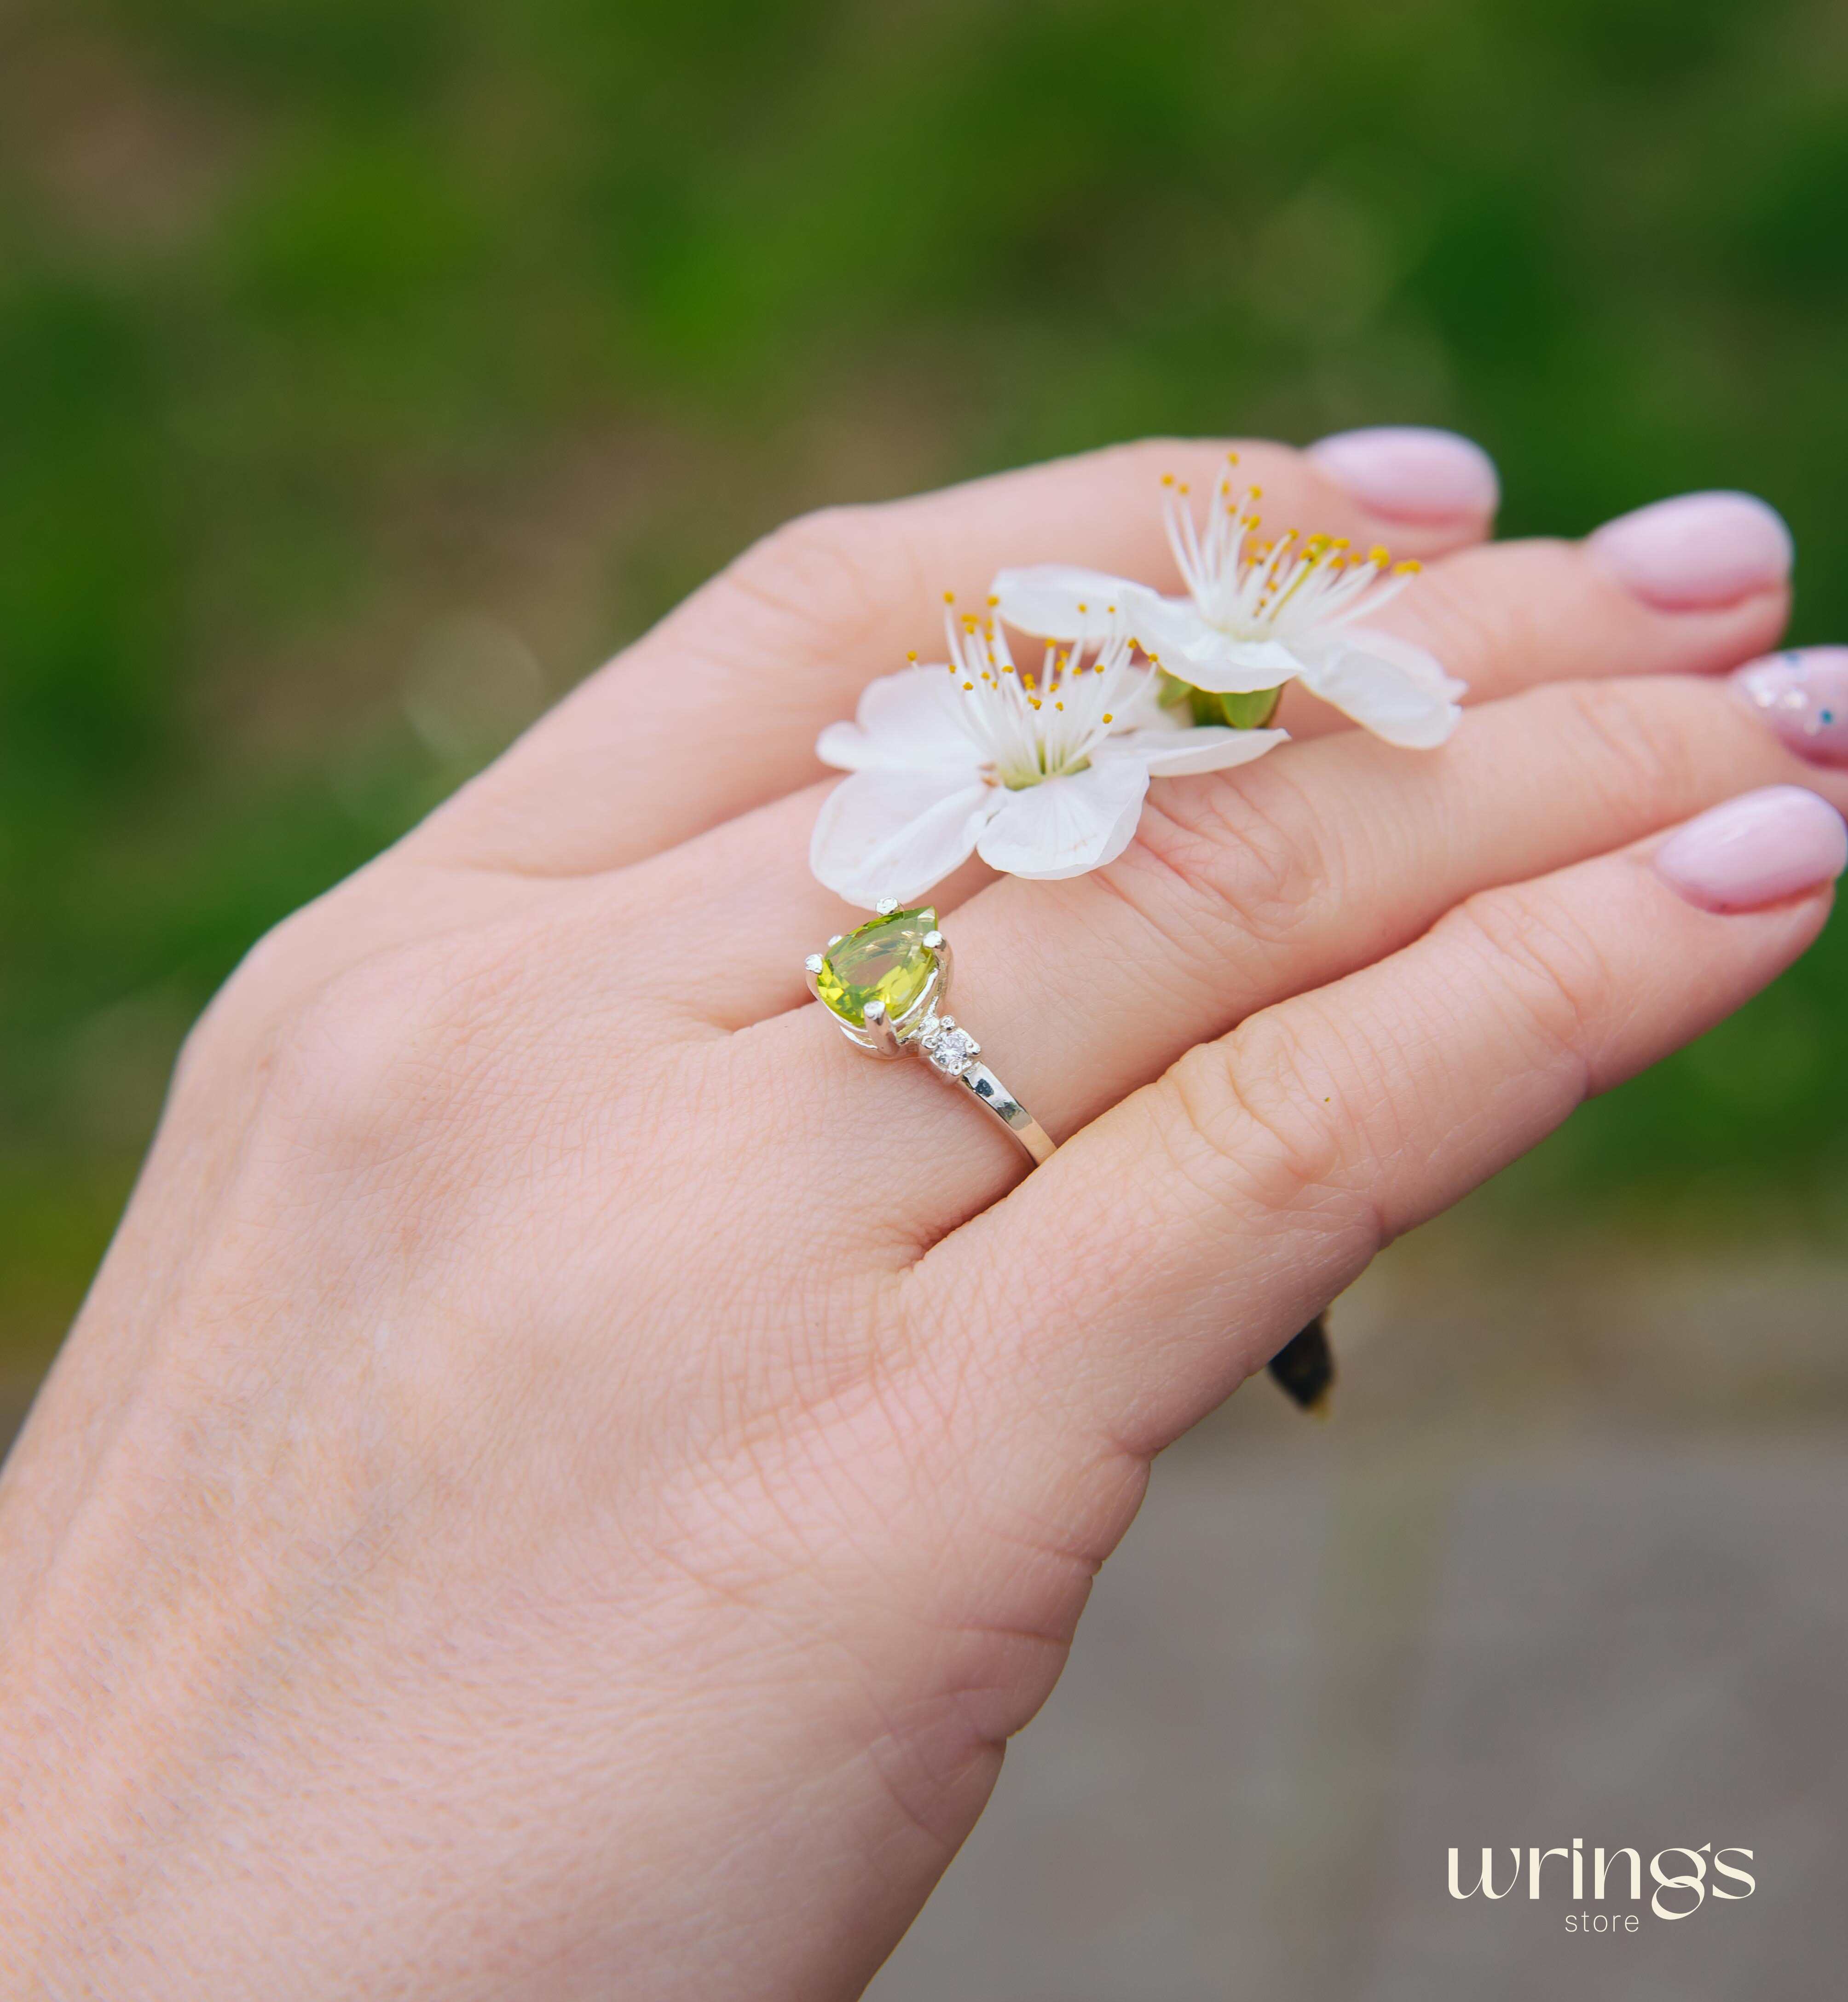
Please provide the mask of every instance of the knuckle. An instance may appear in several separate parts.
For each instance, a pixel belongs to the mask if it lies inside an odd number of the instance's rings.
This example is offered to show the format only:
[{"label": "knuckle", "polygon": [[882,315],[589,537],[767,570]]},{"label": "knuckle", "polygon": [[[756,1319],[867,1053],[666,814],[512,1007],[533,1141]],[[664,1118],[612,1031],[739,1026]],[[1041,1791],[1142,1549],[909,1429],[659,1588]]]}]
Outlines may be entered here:
[{"label": "knuckle", "polygon": [[1179,1061],[1168,1074],[1173,1089],[1166,1097],[1170,1123],[1162,1137],[1177,1170],[1221,1195],[1232,1191],[1268,1211],[1292,1207],[1308,1192],[1327,1188],[1337,1181],[1351,1142],[1349,1115],[1283,1011],[1269,1010],[1254,1017],[1222,1043],[1198,1046]]},{"label": "knuckle", "polygon": [[1627,819],[1675,811],[1693,790],[1693,762],[1689,745],[1652,693],[1623,678],[1564,682],[1546,692],[1552,703],[1564,710],[1560,738],[1574,743],[1574,759],[1599,797]]},{"label": "knuckle", "polygon": [[1243,943],[1280,947],[1297,931],[1312,899],[1339,895],[1340,864],[1328,845],[1327,826],[1292,780],[1275,769],[1256,769],[1175,783],[1149,800],[1123,870],[1112,873],[1115,887],[1135,898],[1143,916],[1191,954],[1208,954],[1216,965],[1229,933]]},{"label": "knuckle", "polygon": [[839,505],[809,512],[779,526],[744,551],[724,574],[727,586],[782,619],[806,625],[825,618],[831,630],[870,626],[888,611],[898,591],[909,581],[904,538],[895,533],[887,510],[877,505]]},{"label": "knuckle", "polygon": [[509,992],[521,975],[511,955],[481,953],[472,939],[462,944],[424,941],[383,952],[333,975],[291,1010],[280,1029],[264,1100],[271,1114],[293,1142],[355,1164],[460,1144],[479,1135],[476,1114],[500,1066],[513,1053],[507,1032]]},{"label": "knuckle", "polygon": [[1558,900],[1529,885],[1480,892],[1449,912],[1437,929],[1487,964],[1499,995],[1517,1008],[1522,1027],[1551,1050],[1588,1067],[1615,1006],[1614,972],[1599,943]]},{"label": "knuckle", "polygon": [[364,1151],[361,1135],[371,1138],[397,1123],[398,1102],[406,1090],[406,1055],[427,1045],[413,978],[400,965],[395,992],[387,1001],[372,964],[336,974],[291,1010],[277,1030],[264,1108],[291,1139],[323,1149]]},{"label": "knuckle", "polygon": [[274,1062],[284,1024],[324,976],[320,971],[326,957],[327,932],[340,894],[337,890],[281,919],[251,946],[187,1034],[175,1065],[175,1088],[187,1091],[201,1078],[229,1070],[267,1070]]},{"label": "knuckle", "polygon": [[1524,594],[1483,588],[1480,579],[1454,577],[1437,566],[1420,577],[1414,604],[1421,638],[1450,669],[1470,682],[1503,679],[1510,667],[1538,656],[1539,644],[1533,608]]}]

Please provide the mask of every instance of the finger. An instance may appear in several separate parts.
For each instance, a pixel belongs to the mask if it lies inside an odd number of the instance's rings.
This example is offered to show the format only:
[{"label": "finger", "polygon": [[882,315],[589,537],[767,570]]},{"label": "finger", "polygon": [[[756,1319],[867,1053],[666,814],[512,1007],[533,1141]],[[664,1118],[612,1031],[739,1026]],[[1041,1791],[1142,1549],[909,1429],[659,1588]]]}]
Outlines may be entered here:
[{"label": "finger", "polygon": [[[1458,902],[1632,842],[1754,785],[1805,782],[1848,807],[1848,776],[1808,767],[1745,708],[1729,682],[1675,678],[1553,685],[1467,713],[1451,744],[1436,754],[1395,753],[1351,731],[1285,749],[1240,773],[1171,784],[1121,861],[1091,876],[1055,884],[1002,881],[971,898],[944,927],[956,950],[953,1012],[984,1045],[985,1060],[1058,1139],[1070,1136],[1201,1041],[1217,1038],[1252,1013],[1348,974],[1412,942]],[[793,1079],[848,1131],[877,1132],[904,1166],[903,1211],[926,1243],[1004,1192],[1020,1172],[1009,1142],[915,1064],[875,1066],[843,1048],[821,1010],[798,1008],[733,1038],[744,1065],[768,1065]],[[874,1222],[893,1212],[891,1185],[856,1178],[845,1155],[817,1167],[842,1216]]]},{"label": "finger", "polygon": [[1011,1196],[947,1240],[908,1277],[918,1316],[955,1300],[971,1341],[1019,1324],[1024,1303],[1034,1394],[1062,1399],[1130,1450],[1152,1453],[1213,1406],[1359,1272],[1384,1243],[1446,1207],[1553,1130],[1581,1102],[1654,1062],[1735,1010],[1807,948],[1823,925],[1848,849],[1841,816],[1815,796],[1781,789],[1728,803],[1648,855],[1636,849],[1471,899],[1416,943],[1374,967],[1258,1015],[1229,1037],[1201,1048],[1079,1137]]},{"label": "finger", "polygon": [[[940,649],[943,592],[978,598],[1003,564],[1058,560],[1124,572],[1171,589],[1178,582],[1161,525],[1160,474],[1215,477],[1228,448],[1214,441],[1155,440],[1124,445],[894,503],[830,509],[802,518],[759,543],[579,689],[412,838],[415,847],[485,867],[554,874],[608,869],[685,839],[714,822],[804,786],[818,774],[814,741],[822,727],[847,712],[867,679],[901,666],[907,650]],[[1395,516],[1386,503],[1394,483],[1389,466],[1358,494],[1341,482],[1356,477],[1351,449],[1331,466],[1278,444],[1240,445],[1241,468],[1291,519],[1356,539],[1390,539],[1403,553],[1436,555],[1485,535],[1495,500],[1493,470],[1477,448],[1452,438],[1437,456],[1476,468],[1475,483],[1400,470],[1413,511]]]},{"label": "finger", "polygon": [[[1581,543],[1536,539],[1465,549],[1431,566],[1368,624],[1421,644],[1468,685],[1467,702],[1480,704],[1542,681],[1663,672],[1711,673],[1727,671],[1774,645],[1787,619],[1793,544],[1780,516],[1750,495],[1721,493],[1679,496],[1608,524]],[[1299,685],[1288,689],[1278,720],[1299,736],[1351,726]]]},{"label": "finger", "polygon": [[[1546,682],[1623,675],[1717,675],[1773,644],[1787,616],[1789,537],[1774,514],[1746,496],[1694,497],[1643,512],[1665,518],[1676,538],[1691,520],[1688,546],[1702,567],[1676,595],[1666,589],[1668,558],[1649,539],[1656,567],[1644,584],[1633,557],[1618,565],[1606,554],[1612,528],[1580,543],[1537,540],[1470,549],[1437,563],[1388,609],[1399,632],[1428,647],[1470,687],[1477,704]],[[685,998],[731,1027],[800,1002],[793,971],[815,943],[859,920],[813,880],[807,863],[809,832],[824,789],[747,814],[653,863],[655,905],[671,912],[668,924],[704,924],[713,899],[748,906],[756,955],[731,958],[710,986],[685,989]],[[1304,736],[1326,734],[1346,720],[1306,696],[1283,718]],[[975,870],[936,893],[939,910],[949,911],[985,881]],[[1232,773],[1195,790],[1210,803],[1247,783]],[[1533,860],[1541,868],[1595,850],[1589,847]],[[1177,792],[1165,781],[1151,795],[1156,807]],[[1705,800],[1689,798],[1671,810],[1693,811]],[[1725,542],[1710,532],[1715,520],[1729,533]],[[1613,828],[1604,845],[1627,837]]]},{"label": "finger", "polygon": [[[1620,581],[1592,542],[1526,542],[1466,551],[1437,565],[1396,603],[1424,608],[1408,630],[1475,689],[1501,695],[1568,679],[1715,674],[1769,645],[1781,627],[1787,598],[1779,585],[1719,606],[1661,609]],[[807,859],[816,795],[804,795],[713,830],[681,853],[651,863],[654,899],[671,929],[704,923],[713,899],[749,906],[751,923],[734,934],[755,944],[725,964],[718,1018],[730,1027],[800,1003],[797,971],[807,951],[859,919],[813,880]],[[1358,856],[1428,803],[1434,771],[1448,772],[1461,752],[1394,754],[1349,731],[1354,749],[1326,760],[1298,746],[1210,780],[1157,782],[1151,791],[1145,849],[1170,811],[1179,818],[1189,867],[1216,824],[1236,835],[1254,800],[1260,812],[1287,814],[1295,849]],[[1498,732],[1486,780],[1529,800],[1537,820],[1564,836],[1588,808],[1578,789],[1590,783],[1621,790],[1621,780],[1595,751],[1588,769],[1576,769],[1561,759],[1578,755],[1586,724],[1567,718],[1563,738],[1542,734],[1513,743]],[[1096,891],[1069,888],[1059,903],[1033,893],[1020,923],[1037,924],[1036,913],[1079,906],[1078,937],[1107,932],[1113,949],[1140,961],[1150,945],[1144,927],[1124,926],[1120,909],[1087,916],[1088,902],[1138,888],[1134,854]],[[1714,792],[1662,800],[1658,821],[1585,825],[1582,846],[1518,851],[1507,860],[1509,876],[1533,873],[1628,839],[1722,795]],[[1618,697],[1602,712],[1585,710],[1592,729],[1651,745],[1651,727],[1629,719],[1640,698]],[[1528,824],[1500,814],[1494,791],[1463,807],[1507,832]],[[1186,933],[1187,912],[1149,913],[1169,937]],[[946,911],[981,879],[967,877],[938,903]],[[1427,839],[1448,846],[1463,822],[1431,829]],[[1757,770],[1732,780],[1731,790],[1779,773]],[[1714,713],[1720,737],[1738,720],[1728,708]],[[1279,771],[1295,780],[1273,807]],[[1713,783],[1728,786],[1724,759],[1713,768]],[[1543,734],[1549,727],[1543,713],[1525,726]],[[686,998],[703,1006],[708,998],[691,988]],[[1664,712],[1672,731],[1679,709]],[[1640,789],[1631,803],[1652,804]]]}]

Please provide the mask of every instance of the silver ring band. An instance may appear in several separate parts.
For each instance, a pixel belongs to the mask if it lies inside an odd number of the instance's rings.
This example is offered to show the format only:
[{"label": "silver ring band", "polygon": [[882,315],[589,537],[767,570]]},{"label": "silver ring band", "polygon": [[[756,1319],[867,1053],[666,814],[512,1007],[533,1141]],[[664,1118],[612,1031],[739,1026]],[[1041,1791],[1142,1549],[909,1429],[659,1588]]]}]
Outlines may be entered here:
[{"label": "silver ring band", "polygon": [[957,1076],[957,1081],[1019,1142],[1037,1166],[1049,1159],[1057,1144],[986,1066],[973,1062]]},{"label": "silver ring band", "polygon": [[928,905],[901,910],[894,899],[880,902],[875,918],[848,934],[835,936],[825,952],[810,954],[804,964],[811,990],[856,1049],[884,1059],[916,1053],[941,1077],[959,1086],[1008,1132],[1037,1166],[1050,1158],[1056,1143],[989,1067],[976,1060],[982,1046],[940,1006],[947,996],[952,961],[950,944],[936,926],[935,910]]}]

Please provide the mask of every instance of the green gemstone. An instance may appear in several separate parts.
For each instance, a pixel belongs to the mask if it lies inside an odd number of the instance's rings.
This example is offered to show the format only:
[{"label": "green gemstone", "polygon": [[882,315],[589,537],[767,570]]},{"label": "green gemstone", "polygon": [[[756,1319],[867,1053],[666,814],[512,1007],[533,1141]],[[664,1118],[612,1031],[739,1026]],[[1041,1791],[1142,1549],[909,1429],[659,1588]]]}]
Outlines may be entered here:
[{"label": "green gemstone", "polygon": [[936,969],[936,957],[923,940],[936,929],[936,913],[933,907],[902,909],[877,918],[842,937],[827,954],[815,983],[820,997],[832,1012],[854,1027],[864,1027],[866,1007],[873,1002],[884,1003],[889,1021],[900,1019],[922,995]]}]

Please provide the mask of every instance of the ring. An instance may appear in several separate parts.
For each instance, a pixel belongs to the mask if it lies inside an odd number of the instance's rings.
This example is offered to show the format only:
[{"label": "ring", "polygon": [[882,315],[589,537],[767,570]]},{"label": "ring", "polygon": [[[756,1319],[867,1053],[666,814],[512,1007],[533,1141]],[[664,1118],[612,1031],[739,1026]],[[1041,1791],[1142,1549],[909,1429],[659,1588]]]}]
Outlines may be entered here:
[{"label": "ring", "polygon": [[981,1045],[940,1006],[947,996],[953,958],[932,906],[901,909],[895,898],[880,902],[876,917],[850,933],[832,938],[825,952],[810,954],[804,963],[810,988],[856,1048],[888,1059],[915,1052],[941,1077],[959,1086],[1009,1132],[1037,1165],[1049,1159],[1056,1144],[989,1068],[978,1061]]}]

